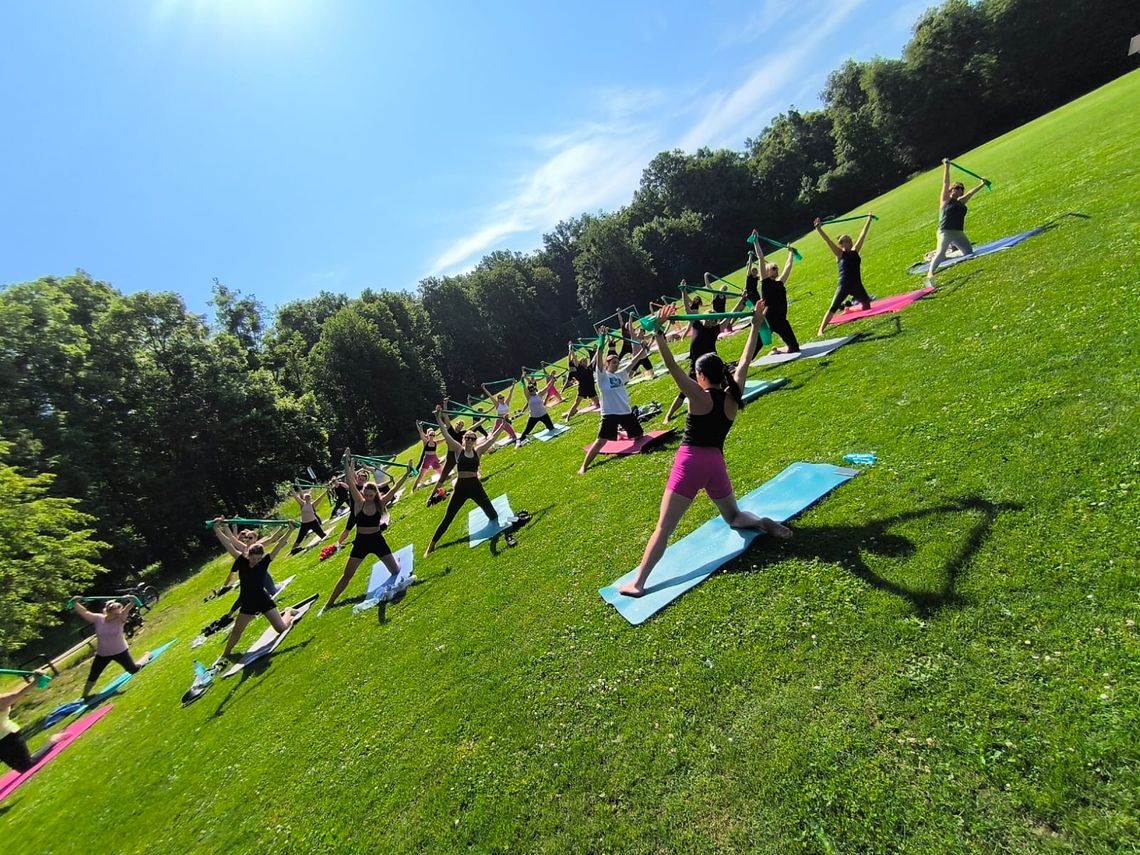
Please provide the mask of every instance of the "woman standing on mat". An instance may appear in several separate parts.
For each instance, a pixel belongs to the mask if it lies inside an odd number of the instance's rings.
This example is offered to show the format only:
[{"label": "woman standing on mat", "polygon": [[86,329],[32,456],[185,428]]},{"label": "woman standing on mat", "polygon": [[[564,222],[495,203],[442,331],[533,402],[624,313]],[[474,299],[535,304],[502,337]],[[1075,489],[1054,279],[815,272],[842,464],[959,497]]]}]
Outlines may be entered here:
[{"label": "woman standing on mat", "polygon": [[[764,272],[764,278],[759,280],[759,289],[756,288],[756,281],[750,272],[749,281],[751,288],[747,286],[744,295],[735,310],[739,310],[746,300],[753,306],[761,299],[766,308],[765,318],[771,331],[780,336],[784,343],[784,347],[773,347],[771,353],[795,353],[800,351],[799,343],[787,318],[787,301],[786,284],[790,276],[794,261],[794,247],[788,246],[788,255],[782,272],[775,264],[767,263],[761,245],[758,233],[754,229],[757,264],[753,269]],[[747,353],[744,361],[751,361],[753,354]]]},{"label": "woman standing on mat", "polygon": [[860,304],[865,311],[871,308],[871,298],[864,287],[861,275],[861,258],[859,254],[867,236],[872,220],[872,215],[868,212],[864,226],[857,240],[853,243],[850,235],[842,234],[834,241],[823,231],[821,218],[816,218],[813,224],[815,229],[837,258],[838,272],[838,285],[833,299],[820,324],[818,335],[822,336],[831,319],[849,297]]},{"label": "woman standing on mat", "polygon": [[[356,536],[343,572],[318,616],[334,606],[338,598],[352,579],[362,561],[370,555],[375,555],[385,566],[393,578],[398,575],[400,567],[382,533],[388,526],[389,519],[388,508],[394,496],[410,476],[410,465],[388,491],[382,492],[377,484],[369,482],[361,489],[352,489],[353,509],[356,520]],[[344,451],[346,472],[350,471],[352,457],[349,448]]]},{"label": "woman standing on mat", "polygon": [[600,407],[596,388],[594,372],[590,365],[590,356],[584,356],[575,362],[575,353],[573,344],[569,344],[569,363],[572,367],[570,374],[577,383],[577,396],[566,416],[567,421],[574,416],[580,404],[585,400],[590,401],[595,409]]},{"label": "woman standing on mat", "polygon": [[[662,358],[689,405],[682,443],[677,452],[661,503],[657,525],[646,546],[634,581],[619,587],[620,593],[633,597],[643,596],[647,578],[664,553],[670,536],[698,493],[703,489],[718,508],[723,519],[733,528],[761,529],[780,539],[792,537],[790,529],[773,520],[739,510],[723,456],[723,444],[736,416],[744,407],[741,390],[747,376],[749,362],[740,359],[734,375],[729,374],[723,361],[714,353],[703,354],[695,364],[695,380],[681,369],[665,344],[664,328],[676,309],[665,308],[658,315],[657,335]],[[765,308],[763,302],[755,304],[746,352],[750,352],[757,344],[759,328]]]},{"label": "woman standing on mat", "polygon": [[23,733],[11,716],[12,707],[16,704],[37,685],[37,679],[48,675],[42,670],[35,670],[26,678],[30,681],[20,689],[0,694],[0,760],[12,769],[19,773],[27,772],[49,751],[54,743],[65,737],[63,733],[54,735],[46,746],[34,755],[30,753]]},{"label": "woman standing on mat", "polygon": [[[484,384],[482,387],[487,396],[495,401],[497,418],[492,429],[492,434],[496,435],[501,431],[506,432],[508,436],[518,444],[518,437],[510,421],[510,402],[513,395],[514,385],[513,382],[506,396],[501,394],[493,395]],[[449,450],[452,446],[448,442]]]},{"label": "woman standing on mat", "polygon": [[149,661],[149,652],[136,663],[132,657],[124,633],[124,623],[134,603],[123,604],[116,601],[107,602],[102,613],[91,612],[84,607],[79,596],[74,596],[68,601],[78,616],[93,625],[96,639],[96,651],[83,692],[83,699],[88,700],[97,680],[111,661],[117,662],[127,673],[134,674]]},{"label": "woman standing on mat", "polygon": [[316,533],[322,541],[328,536],[322,526],[320,518],[316,513],[310,490],[302,492],[292,488],[289,495],[297,501],[300,507],[301,524],[290,554],[296,554],[301,551],[304,538],[310,533]]},{"label": "woman standing on mat", "polygon": [[350,500],[350,494],[347,485],[341,477],[337,476],[330,480],[330,486],[335,502],[333,507],[330,512],[330,518],[337,518],[341,508],[349,504]]},{"label": "woman standing on mat", "polygon": [[[258,532],[251,529],[244,529],[238,530],[230,526],[225,533],[231,541],[238,541],[246,550],[260,539]],[[237,581],[240,567],[239,562],[235,559],[223,585],[223,589],[228,589]],[[268,594],[275,595],[277,588],[267,570],[264,579],[264,586]]]},{"label": "woman standing on mat", "polygon": [[928,269],[927,278],[928,284],[933,284],[935,272],[946,256],[949,249],[954,246],[964,255],[970,255],[974,250],[964,230],[964,223],[967,212],[967,202],[987,184],[985,178],[967,193],[962,182],[950,183],[950,161],[943,159],[943,179],[939,201],[940,215],[937,240],[937,249]]},{"label": "woman standing on mat", "polygon": [[[526,380],[526,397],[529,414],[529,418],[526,426],[518,441],[520,443],[527,439],[531,431],[537,424],[542,423],[547,430],[553,431],[554,425],[544,404],[543,398],[533,380]],[[523,376],[525,380],[525,370]]]},{"label": "woman standing on mat", "polygon": [[[707,353],[715,353],[720,330],[719,319],[689,321],[690,348],[689,353],[690,366],[689,377],[695,378],[695,368],[697,360]],[[683,280],[681,287],[682,300],[687,314],[698,314],[702,304],[700,296],[690,299],[686,285]],[[668,410],[664,419],[666,423],[670,421],[685,400],[685,395],[681,393],[675,397]]]},{"label": "woman standing on mat", "polygon": [[[584,460],[578,471],[578,475],[584,475],[588,467],[606,442],[617,439],[619,426],[624,429],[628,438],[635,439],[642,436],[644,432],[639,420],[632,410],[627,387],[629,380],[629,370],[619,370],[619,359],[616,353],[606,352],[603,360],[603,351],[600,346],[595,353],[595,381],[601,392],[601,421],[597,439],[588,447]],[[638,361],[644,349],[640,344],[633,354],[633,362]],[[604,336],[608,329],[603,326],[600,330]]]},{"label": "woman standing on mat", "polygon": [[557,381],[559,377],[558,373],[546,369],[544,373],[545,387],[543,394],[543,404],[549,404],[553,396],[555,404],[564,403],[564,399],[557,388]]},{"label": "woman standing on mat", "polygon": [[[498,515],[481,482],[479,475],[480,458],[493,444],[501,428],[497,425],[492,435],[476,445],[477,435],[471,431],[464,432],[461,442],[457,442],[448,434],[446,440],[450,450],[455,455],[458,478],[444,515],[424,553],[425,558],[433,552],[439,541],[463,506],[470,500],[483,510],[489,521],[497,522]],[[436,411],[437,422],[443,427],[442,407],[437,404]]]},{"label": "woman standing on mat", "polygon": [[418,488],[429,472],[434,471],[441,473],[442,465],[437,454],[438,444],[438,436],[434,428],[430,428],[425,432],[417,419],[416,428],[420,436],[423,448],[419,469],[419,473],[413,485],[412,492]]},{"label": "woman standing on mat", "polygon": [[278,633],[284,632],[292,622],[293,616],[289,609],[283,616],[279,611],[273,598],[265,589],[264,582],[270,562],[282,551],[286,543],[287,528],[281,528],[265,542],[256,541],[248,546],[230,538],[220,517],[215,520],[214,531],[224,548],[233,556],[238,567],[240,589],[237,615],[222,655],[223,659],[234,660],[233,651],[249,623],[259,614],[264,614],[269,622]]}]

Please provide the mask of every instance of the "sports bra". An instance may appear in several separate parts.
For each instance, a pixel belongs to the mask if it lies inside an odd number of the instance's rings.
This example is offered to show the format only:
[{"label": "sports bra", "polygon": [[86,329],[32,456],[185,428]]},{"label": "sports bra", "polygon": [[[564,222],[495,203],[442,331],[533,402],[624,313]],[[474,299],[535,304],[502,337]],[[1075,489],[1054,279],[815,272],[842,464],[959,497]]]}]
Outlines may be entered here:
[{"label": "sports bra", "polygon": [[425,442],[424,445],[425,451],[429,454],[435,454],[437,447],[437,442]]},{"label": "sports bra", "polygon": [[456,467],[459,473],[477,473],[479,467],[480,455],[476,453],[469,457],[462,452],[456,455],[457,462]]},{"label": "sports bra", "polygon": [[380,527],[383,523],[383,514],[379,507],[371,514],[365,513],[363,504],[361,509],[356,512],[356,523],[357,527]]}]

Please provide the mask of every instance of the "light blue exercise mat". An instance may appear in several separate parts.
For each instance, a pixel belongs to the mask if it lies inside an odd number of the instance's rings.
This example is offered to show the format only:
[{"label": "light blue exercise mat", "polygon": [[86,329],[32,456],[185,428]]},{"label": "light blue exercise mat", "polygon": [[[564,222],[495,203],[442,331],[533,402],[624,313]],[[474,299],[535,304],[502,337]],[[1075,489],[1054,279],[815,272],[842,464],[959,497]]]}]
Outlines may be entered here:
[{"label": "light blue exercise mat", "polygon": [[555,423],[553,430],[545,429],[532,435],[539,440],[545,442],[557,437],[570,430],[570,425],[559,423]]},{"label": "light blue exercise mat", "polygon": [[744,402],[749,403],[762,395],[784,386],[788,383],[788,378],[781,377],[770,381],[758,380],[748,380],[745,385],[742,396]]},{"label": "light blue exercise mat", "polygon": [[[754,530],[738,530],[730,528],[719,515],[668,547],[664,555],[647,580],[646,593],[637,599],[618,593],[618,587],[636,578],[636,568],[600,590],[599,594],[633,625],[639,625],[684,593],[702,582],[728,561],[742,554],[761,532]],[[802,511],[856,474],[857,470],[832,465],[798,462],[792,464],[779,474],[737,501],[740,509],[783,522]]]},{"label": "light blue exercise mat", "polygon": [[507,495],[503,494],[495,498],[491,503],[499,515],[496,523],[491,523],[481,508],[476,507],[469,512],[468,522],[469,538],[469,546],[473,548],[490,539],[509,526],[517,519],[511,508]]},{"label": "light blue exercise mat", "polygon": [[[969,260],[1013,247],[1043,232],[1045,228],[1039,227],[1025,232],[1013,235],[975,247],[971,254],[950,257],[943,260],[939,265],[938,270],[953,266],[961,262]],[[922,261],[914,264],[909,267],[907,272],[912,275],[919,275],[927,272],[929,268],[929,261]]]},{"label": "light blue exercise mat", "polygon": [[377,560],[373,565],[365,599],[355,605],[352,610],[355,615],[376,607],[381,603],[390,601],[414,582],[415,578],[413,571],[414,557],[413,545],[409,544],[393,554],[399,565],[399,573],[393,578],[384,562]]}]

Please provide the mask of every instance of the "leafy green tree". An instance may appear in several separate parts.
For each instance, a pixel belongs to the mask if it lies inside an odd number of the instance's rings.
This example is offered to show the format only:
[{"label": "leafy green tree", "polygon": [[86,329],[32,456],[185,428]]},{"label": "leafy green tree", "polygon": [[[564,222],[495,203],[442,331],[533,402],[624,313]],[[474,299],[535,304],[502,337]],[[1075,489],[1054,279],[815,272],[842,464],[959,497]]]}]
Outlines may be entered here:
[{"label": "leafy green tree", "polygon": [[4,460],[10,445],[0,441],[0,487],[6,500],[0,504],[0,650],[15,651],[42,636],[43,630],[60,622],[57,616],[67,596],[82,590],[103,568],[94,563],[107,545],[95,539],[91,524],[95,518],[76,509],[77,500],[70,498],[54,498],[47,495],[54,479],[50,472],[27,478]]},{"label": "leafy green tree", "polygon": [[581,249],[575,260],[578,281],[579,301],[594,318],[611,314],[615,308],[633,303],[644,303],[661,289],[649,253],[633,241],[625,216],[621,213],[597,217],[589,223],[580,240]]}]

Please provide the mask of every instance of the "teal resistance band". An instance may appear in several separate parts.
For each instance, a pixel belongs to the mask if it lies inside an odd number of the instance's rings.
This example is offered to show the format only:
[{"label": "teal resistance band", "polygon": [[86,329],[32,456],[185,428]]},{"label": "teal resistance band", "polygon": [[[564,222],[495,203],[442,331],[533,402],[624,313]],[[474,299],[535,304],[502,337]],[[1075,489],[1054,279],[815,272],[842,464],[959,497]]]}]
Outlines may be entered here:
[{"label": "teal resistance band", "polygon": [[[224,523],[241,526],[261,528],[274,527],[297,527],[296,522],[289,520],[269,520],[238,518],[229,518],[221,520]],[[214,520],[207,520],[204,525],[208,529],[213,529],[215,522]]]},{"label": "teal resistance band", "polygon": [[871,220],[878,221],[879,219],[878,215],[868,214],[861,215],[856,215],[840,218],[834,218],[823,220],[821,224],[835,224],[866,219],[869,216]]},{"label": "teal resistance band", "polygon": [[742,292],[722,291],[715,289],[702,286],[691,286],[686,288],[688,291],[701,292],[717,296],[729,296],[738,297],[742,296]]},{"label": "teal resistance band", "polygon": [[987,191],[992,192],[992,182],[986,179],[982,176],[952,161],[948,161],[949,165],[954,167],[963,172],[984,182]]},{"label": "teal resistance band", "polygon": [[35,672],[15,669],[0,669],[0,674],[29,677],[36,676],[36,684],[38,688],[42,689],[47,687],[50,683],[52,679],[51,675],[47,674],[36,674]]},{"label": "teal resistance band", "polygon": [[[137,608],[143,606],[141,599],[133,595],[121,595],[119,596],[91,596],[77,598],[82,602],[102,602],[119,601],[129,597]],[[70,599],[68,602],[68,609],[73,609],[73,603]]]},{"label": "teal resistance band", "polygon": [[[778,248],[790,249],[788,245],[779,241],[760,235],[759,238],[764,241]],[[792,254],[797,261],[802,261],[803,257],[799,251],[792,249]],[[751,244],[756,244],[756,236],[750,235],[749,236],[746,241]]]}]

